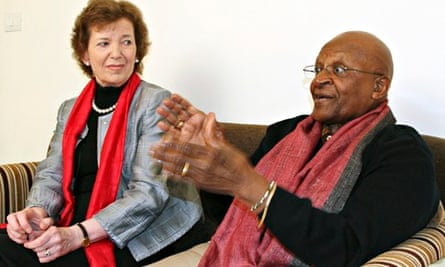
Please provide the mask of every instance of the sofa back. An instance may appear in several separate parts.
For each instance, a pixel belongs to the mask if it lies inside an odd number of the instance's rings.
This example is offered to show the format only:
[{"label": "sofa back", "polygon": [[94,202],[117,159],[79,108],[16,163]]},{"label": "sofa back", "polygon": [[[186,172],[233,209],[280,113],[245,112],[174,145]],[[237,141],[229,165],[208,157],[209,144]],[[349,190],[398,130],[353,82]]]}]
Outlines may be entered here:
[{"label": "sofa back", "polygon": [[422,136],[429,146],[433,154],[435,162],[436,176],[439,187],[442,203],[445,203],[445,139],[437,137],[426,135],[422,135]]}]

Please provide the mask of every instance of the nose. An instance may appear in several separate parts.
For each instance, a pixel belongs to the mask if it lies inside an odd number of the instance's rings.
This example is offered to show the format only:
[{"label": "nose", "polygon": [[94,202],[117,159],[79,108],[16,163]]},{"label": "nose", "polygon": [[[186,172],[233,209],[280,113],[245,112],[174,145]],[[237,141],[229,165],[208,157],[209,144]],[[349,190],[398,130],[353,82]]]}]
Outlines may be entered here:
[{"label": "nose", "polygon": [[312,86],[315,87],[320,88],[326,85],[328,85],[333,84],[331,76],[333,74],[326,69],[324,69],[316,75],[313,79],[312,82]]},{"label": "nose", "polygon": [[119,44],[113,44],[111,47],[111,57],[114,58],[118,58],[122,55],[121,52],[121,48]]}]

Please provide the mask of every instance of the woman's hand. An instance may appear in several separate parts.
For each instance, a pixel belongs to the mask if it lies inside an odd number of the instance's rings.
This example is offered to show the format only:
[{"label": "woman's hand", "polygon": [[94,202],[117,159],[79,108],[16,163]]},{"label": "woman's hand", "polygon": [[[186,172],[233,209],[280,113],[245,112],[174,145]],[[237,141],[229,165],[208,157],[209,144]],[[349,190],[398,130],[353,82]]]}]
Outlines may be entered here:
[{"label": "woman's hand", "polygon": [[45,230],[53,224],[53,220],[49,217],[44,209],[40,207],[32,207],[30,208],[26,208],[18,212],[12,213],[7,216],[7,232],[10,239],[19,244],[24,244],[24,243],[39,237]]},{"label": "woman's hand", "polygon": [[31,249],[35,252],[39,259],[40,263],[45,263],[50,262],[61,256],[65,255],[70,252],[81,247],[82,234],[80,229],[76,225],[68,227],[61,227],[51,226],[45,231],[37,238],[31,241],[24,243],[25,248]]}]

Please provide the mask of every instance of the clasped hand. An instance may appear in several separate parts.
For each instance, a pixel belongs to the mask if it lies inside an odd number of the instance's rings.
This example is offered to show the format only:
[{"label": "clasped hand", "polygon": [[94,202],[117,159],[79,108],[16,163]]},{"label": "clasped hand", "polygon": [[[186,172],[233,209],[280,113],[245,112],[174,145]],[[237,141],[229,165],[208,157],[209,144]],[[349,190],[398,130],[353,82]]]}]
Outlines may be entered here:
[{"label": "clasped hand", "polygon": [[43,263],[49,262],[75,249],[75,236],[72,227],[56,227],[52,218],[48,216],[42,208],[38,207],[30,207],[17,212],[7,215],[7,232],[10,239],[19,244],[23,244],[24,247],[33,250],[38,257],[40,262]]}]

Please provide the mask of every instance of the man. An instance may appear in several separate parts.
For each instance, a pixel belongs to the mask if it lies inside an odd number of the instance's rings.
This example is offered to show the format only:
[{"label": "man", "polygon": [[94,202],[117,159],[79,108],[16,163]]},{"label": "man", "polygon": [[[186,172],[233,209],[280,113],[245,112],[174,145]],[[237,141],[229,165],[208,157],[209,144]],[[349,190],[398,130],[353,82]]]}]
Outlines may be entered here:
[{"label": "man", "polygon": [[257,151],[247,160],[243,154],[226,142],[218,128],[214,114],[205,115],[178,95],[166,100],[158,112],[167,119],[158,126],[167,132],[162,143],[151,151],[153,156],[163,162],[163,168],[173,178],[190,180],[205,190],[231,195],[235,198],[200,262],[200,266],[358,266],[371,258],[408,238],[425,226],[438,209],[439,196],[435,178],[432,156],[426,144],[413,128],[396,124],[387,99],[393,73],[392,55],[386,45],[374,35],[365,32],[353,31],[338,35],[323,46],[313,66],[306,67],[303,71],[315,74],[310,86],[314,106],[311,115],[288,119],[271,125]]}]

